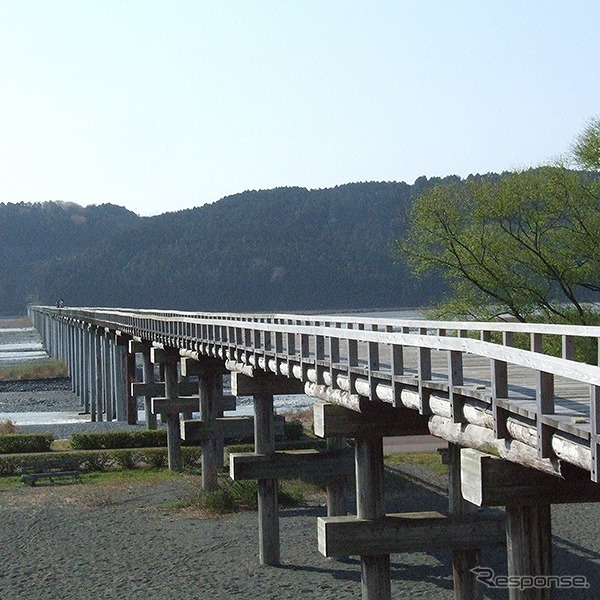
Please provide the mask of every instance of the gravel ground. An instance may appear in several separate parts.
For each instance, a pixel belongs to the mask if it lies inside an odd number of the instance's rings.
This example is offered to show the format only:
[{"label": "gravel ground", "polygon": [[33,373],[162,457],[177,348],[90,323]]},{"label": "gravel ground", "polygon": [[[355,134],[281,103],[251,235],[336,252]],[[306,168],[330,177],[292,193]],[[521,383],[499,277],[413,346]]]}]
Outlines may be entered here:
[{"label": "gravel ground", "polygon": [[[199,483],[196,477],[182,477],[160,483],[133,483],[116,486],[84,484],[0,489],[0,537],[3,541],[2,567],[0,571],[0,598],[11,600],[128,599],[176,600],[199,599],[227,600],[231,598],[293,600],[299,599],[340,600],[360,598],[360,564],[355,557],[342,562],[325,559],[317,552],[316,517],[325,513],[322,505],[281,511],[280,525],[282,567],[261,567],[258,563],[257,515],[251,512],[218,518],[205,518],[191,511],[171,508],[175,502],[193,494]],[[556,574],[584,574],[592,586],[589,590],[556,592],[555,599],[600,598],[600,512],[597,505],[554,508],[554,557]],[[453,599],[449,552],[398,554],[392,557],[392,598]],[[431,474],[418,465],[385,472],[389,511],[445,509],[445,477]],[[503,550],[484,551],[482,563],[506,574],[506,557]],[[492,590],[485,598],[507,598],[505,591]]]}]

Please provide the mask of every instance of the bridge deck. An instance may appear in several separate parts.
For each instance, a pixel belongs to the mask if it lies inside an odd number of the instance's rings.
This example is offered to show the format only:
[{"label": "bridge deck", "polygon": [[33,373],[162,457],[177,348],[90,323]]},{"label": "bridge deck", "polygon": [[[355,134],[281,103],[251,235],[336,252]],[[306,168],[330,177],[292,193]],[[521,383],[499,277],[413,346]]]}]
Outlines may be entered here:
[{"label": "bridge deck", "polygon": [[[461,445],[495,450],[501,457],[558,474],[562,460],[592,472],[592,479],[598,482],[598,468],[600,417],[600,367],[574,360],[580,348],[593,346],[600,337],[600,328],[533,324],[385,320],[341,316],[203,314],[121,309],[63,309],[35,306],[31,312],[74,327],[98,327],[158,346],[177,348],[183,356],[209,356],[220,360],[231,370],[255,376],[264,373],[302,380],[308,394],[358,410],[365,399],[411,408],[431,416],[430,429],[434,434]],[[560,356],[551,355],[547,349],[559,349]]]}]

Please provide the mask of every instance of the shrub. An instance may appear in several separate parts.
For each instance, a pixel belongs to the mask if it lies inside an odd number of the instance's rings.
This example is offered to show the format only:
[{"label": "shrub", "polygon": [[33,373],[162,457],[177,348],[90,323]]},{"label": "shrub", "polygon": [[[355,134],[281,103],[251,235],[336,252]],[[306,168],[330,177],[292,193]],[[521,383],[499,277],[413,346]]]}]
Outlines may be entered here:
[{"label": "shrub", "polygon": [[286,420],[285,425],[285,438],[288,440],[300,440],[303,436],[304,432],[304,428],[303,423],[299,420],[293,419],[291,420]]},{"label": "shrub", "polygon": [[0,454],[34,453],[39,452],[50,452],[50,447],[55,438],[52,434],[42,433],[37,434],[8,434],[0,435]]},{"label": "shrub", "polygon": [[[164,468],[167,464],[167,448],[141,448],[139,449],[89,450],[58,452],[50,452],[41,454],[27,453],[4,455],[0,455],[0,476],[5,476],[19,474],[24,467],[33,463],[39,464],[46,458],[53,461],[63,458],[70,463],[75,463],[82,472],[99,472],[114,469],[131,469],[147,467]],[[188,469],[197,468],[201,459],[201,449],[197,447],[182,447],[184,467]]]},{"label": "shrub", "polygon": [[72,448],[77,450],[132,448],[159,447],[167,445],[167,435],[165,430],[144,430],[142,431],[123,431],[80,433],[74,434],[71,439]]},{"label": "shrub", "polygon": [[115,459],[118,466],[119,467],[124,470],[129,470],[134,469],[136,465],[135,456],[132,450],[125,449],[114,453]]},{"label": "shrub", "polygon": [[[219,482],[219,486],[217,490],[210,492],[201,491],[197,497],[190,502],[197,507],[217,513],[225,513],[257,510],[258,505],[257,495],[258,485],[255,480],[239,481],[233,481],[228,478],[222,478]],[[280,506],[284,507],[297,506],[303,503],[304,497],[300,490],[291,488],[281,481],[278,486],[278,498]]]}]

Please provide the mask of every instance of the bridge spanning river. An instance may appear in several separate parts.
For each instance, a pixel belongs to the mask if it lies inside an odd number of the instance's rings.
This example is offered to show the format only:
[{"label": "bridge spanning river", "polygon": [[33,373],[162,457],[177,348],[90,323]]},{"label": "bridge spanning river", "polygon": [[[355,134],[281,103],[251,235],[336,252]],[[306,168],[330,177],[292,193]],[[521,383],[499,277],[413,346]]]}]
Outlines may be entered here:
[{"label": "bridge spanning river", "polygon": [[[276,479],[292,474],[300,475],[318,471],[328,477],[329,517],[319,520],[319,549],[328,556],[361,555],[363,598],[389,598],[389,554],[445,546],[455,551],[455,586],[457,598],[477,597],[478,586],[470,569],[477,564],[477,547],[507,541],[510,574],[516,577],[550,575],[551,565],[549,508],[552,503],[596,501],[600,498],[600,366],[580,362],[579,356],[598,356],[599,327],[483,322],[451,322],[322,315],[193,313],[121,309],[32,307],[29,312],[50,353],[68,362],[75,390],[94,419],[136,419],[135,396],[146,396],[149,422],[159,413],[167,418],[170,468],[180,468],[180,438],[199,441],[203,449],[203,483],[208,490],[215,484],[224,439],[246,430],[248,423],[239,418],[222,417],[224,408],[236,400],[223,395],[222,375],[231,373],[233,395],[253,395],[256,415],[252,424],[256,447],[254,455],[232,455],[231,473],[234,478],[258,478],[261,563],[278,565]],[[383,515],[383,437],[430,433],[450,442],[450,514]],[[273,394],[304,393],[315,398],[315,432],[328,440],[330,451],[315,457],[275,453],[273,437],[279,423],[273,414]],[[357,515],[345,515],[341,488],[350,468],[356,476]],[[479,516],[472,506],[506,506],[506,523]],[[511,598],[547,598],[548,589],[539,586],[528,590],[511,589]],[[144,356],[144,382],[135,382],[134,354]],[[349,465],[345,438],[354,438],[354,457]],[[184,382],[186,374],[199,376],[194,389]],[[161,364],[161,381],[155,381],[153,363]],[[185,418],[196,406],[201,419]]]}]

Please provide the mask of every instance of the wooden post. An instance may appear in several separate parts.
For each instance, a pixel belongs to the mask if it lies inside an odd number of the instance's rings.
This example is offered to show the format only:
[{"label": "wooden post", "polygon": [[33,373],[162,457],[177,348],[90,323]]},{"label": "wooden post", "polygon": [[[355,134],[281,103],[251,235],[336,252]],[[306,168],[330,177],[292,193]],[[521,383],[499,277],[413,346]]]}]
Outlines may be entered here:
[{"label": "wooden post", "polygon": [[[177,471],[183,471],[183,460],[181,448],[180,425],[179,413],[167,413],[166,419],[167,429],[168,461],[168,466],[170,470]],[[155,354],[161,354],[161,364],[164,365],[165,385],[165,394],[166,398],[175,399],[178,397],[178,368],[177,370],[179,356],[177,351],[170,351],[158,352],[152,349],[153,359],[156,362]]]},{"label": "wooden post", "polygon": [[131,385],[136,379],[136,354],[126,350],[126,383],[127,381],[126,390],[126,409],[127,423],[133,425],[137,424],[137,398],[131,394]]},{"label": "wooden post", "polygon": [[[150,347],[146,346],[143,352],[143,377],[144,383],[154,383],[154,366],[150,357]],[[157,417],[152,411],[151,402],[153,397],[148,395],[144,397],[145,416],[147,429],[152,430],[157,429]]]},{"label": "wooden post", "polygon": [[[326,485],[327,503],[327,516],[341,516],[347,514],[346,497],[347,477],[344,475],[336,475],[327,479]],[[327,438],[327,448],[329,451],[342,450],[348,446],[345,438],[340,436],[336,436]]]},{"label": "wooden post", "polygon": [[[92,396],[93,381],[92,380],[92,337],[93,335],[91,329],[86,328],[84,332],[83,358],[84,364],[84,374],[82,390],[85,405],[93,411],[94,409],[94,399]],[[91,413],[91,420],[95,421],[98,415]]]},{"label": "wooden post", "polygon": [[[280,562],[280,547],[278,509],[277,479],[258,479],[258,486],[259,551],[260,563],[264,565],[278,566]],[[275,453],[273,397],[271,393],[254,393],[255,427],[255,453],[268,455]]]},{"label": "wooden post", "polygon": [[[384,503],[383,468],[383,439],[379,437],[357,438],[355,447],[357,516],[359,519],[376,520],[385,516]],[[390,555],[361,555],[361,573],[362,595],[363,600],[391,600],[390,565]]]},{"label": "wooden post", "polygon": [[[483,588],[477,581],[474,574],[471,570],[480,564],[480,553],[478,549],[469,549],[467,550],[453,550],[452,555],[454,590],[454,596],[456,600],[477,600],[483,598]],[[474,512],[476,508],[473,504],[463,499],[461,492],[461,461],[460,446],[449,442],[448,450],[449,466],[449,513],[455,515],[462,515]]]},{"label": "wooden post", "polygon": [[94,370],[95,374],[95,384],[94,388],[95,396],[95,401],[92,405],[92,413],[95,417],[98,413],[101,417],[97,420],[102,420],[102,411],[104,391],[104,380],[102,374],[102,333],[96,328],[94,331],[94,346],[95,350],[94,354],[95,358],[95,366]]},{"label": "wooden post", "polygon": [[[506,506],[507,532],[508,576],[523,576],[534,577],[542,575],[548,576],[552,573],[551,509],[549,504],[512,504]],[[509,600],[550,600],[552,596],[551,588],[533,588],[527,589],[509,588]]]},{"label": "wooden post", "polygon": [[[202,489],[205,491],[212,491],[218,488],[218,472],[219,464],[217,452],[217,440],[214,436],[202,441],[202,452],[201,456],[202,476]],[[220,376],[213,370],[207,367],[199,377],[199,391],[200,419],[204,422],[210,422],[215,420],[215,392],[216,390],[215,379]]]}]

